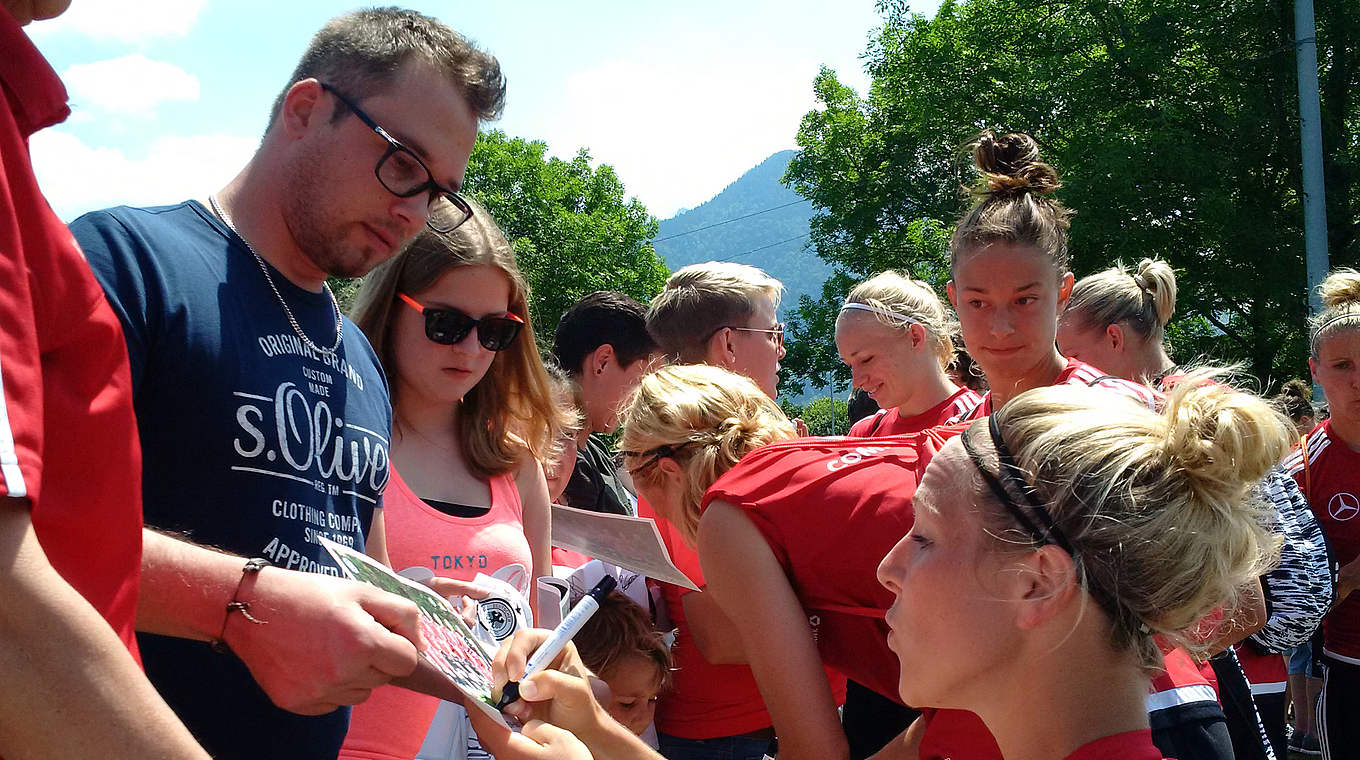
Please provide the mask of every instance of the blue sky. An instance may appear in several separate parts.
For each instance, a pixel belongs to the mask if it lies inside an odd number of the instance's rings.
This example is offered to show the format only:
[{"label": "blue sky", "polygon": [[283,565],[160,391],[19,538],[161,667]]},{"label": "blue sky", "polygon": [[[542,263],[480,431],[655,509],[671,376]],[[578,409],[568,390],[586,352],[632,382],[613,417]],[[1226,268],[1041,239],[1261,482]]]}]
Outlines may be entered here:
[{"label": "blue sky", "polygon": [[[553,154],[566,157],[587,146],[595,160],[613,165],[628,189],[661,219],[706,200],[769,154],[792,147],[800,116],[813,106],[811,82],[821,64],[836,69],[844,81],[860,90],[867,84],[859,59],[880,19],[873,0],[842,0],[834,4],[804,0],[693,0],[683,3],[624,0],[535,2],[416,2],[410,6],[440,18],[499,57],[510,83],[504,117],[491,125],[513,136],[544,140]],[[231,178],[254,150],[271,104],[312,33],[329,18],[357,6],[324,0],[77,0],[61,19],[31,24],[28,31],[67,83],[74,114],[66,124],[35,136],[32,147],[40,181],[59,215],[68,220],[87,210],[120,203],[153,204],[205,196]],[[933,13],[936,1],[913,2],[915,9]]]}]

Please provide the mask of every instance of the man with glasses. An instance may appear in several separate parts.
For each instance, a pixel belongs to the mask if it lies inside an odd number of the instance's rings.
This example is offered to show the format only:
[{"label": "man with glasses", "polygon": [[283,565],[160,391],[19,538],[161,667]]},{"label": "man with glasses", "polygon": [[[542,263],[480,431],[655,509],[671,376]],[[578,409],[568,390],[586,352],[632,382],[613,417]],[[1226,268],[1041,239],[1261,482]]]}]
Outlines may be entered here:
[{"label": "man with glasses", "polygon": [[776,396],[779,364],[785,353],[783,346],[783,324],[778,322],[776,313],[783,290],[781,283],[756,267],[732,262],[708,262],[683,267],[670,276],[663,291],[653,299],[647,315],[647,329],[664,353],[673,361],[690,364],[705,363],[731,370],[751,378],[772,398]]},{"label": "man with glasses", "polygon": [[360,276],[404,247],[423,226],[452,231],[472,213],[458,192],[480,120],[499,114],[505,84],[497,61],[437,21],[413,12],[388,8],[354,12],[331,21],[315,36],[274,107],[261,147],[238,176],[206,200],[153,209],[116,208],[86,215],[71,225],[126,332],[142,446],[146,525],[137,625],[147,674],[214,758],[335,758],[348,726],[349,705],[363,700],[372,688],[412,672],[417,662],[417,609],[404,600],[340,578],[319,540],[327,537],[385,560],[380,500],[389,475],[390,396],[376,358],[360,330],[342,316],[325,278]]}]

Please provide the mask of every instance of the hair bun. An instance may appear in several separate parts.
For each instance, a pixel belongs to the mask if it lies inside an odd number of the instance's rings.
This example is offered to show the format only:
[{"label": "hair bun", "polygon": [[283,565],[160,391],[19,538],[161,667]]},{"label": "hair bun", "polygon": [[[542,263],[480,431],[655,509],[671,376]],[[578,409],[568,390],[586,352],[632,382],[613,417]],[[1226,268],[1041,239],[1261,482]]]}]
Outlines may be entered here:
[{"label": "hair bun", "polygon": [[998,195],[1032,192],[1050,194],[1060,187],[1057,171],[1052,166],[1041,161],[1038,145],[1030,135],[1019,133],[1008,133],[999,137],[987,129],[979,135],[973,146],[973,153],[976,164],[983,177],[975,192]]},{"label": "hair bun", "polygon": [[1169,322],[1176,309],[1177,284],[1174,270],[1164,261],[1153,259],[1143,259],[1139,263],[1133,277],[1139,288],[1151,297],[1158,325],[1164,328]]},{"label": "hair bun", "polygon": [[1255,397],[1211,380],[1202,374],[1194,374],[1180,381],[1167,400],[1164,417],[1166,427],[1163,445],[1169,466],[1181,473],[1201,500],[1211,505],[1230,505],[1242,498],[1246,491],[1279,462],[1293,437],[1292,426],[1284,416]]},{"label": "hair bun", "polygon": [[1280,390],[1280,395],[1299,399],[1308,402],[1312,402],[1312,391],[1310,386],[1304,381],[1298,378],[1294,378],[1282,384]]},{"label": "hair bun", "polygon": [[1319,292],[1325,306],[1330,308],[1353,304],[1360,305],[1360,272],[1349,268],[1340,268],[1330,273],[1319,287]]},{"label": "hair bun", "polygon": [[744,420],[736,416],[730,416],[721,421],[716,429],[718,446],[723,453],[739,459],[745,452],[747,439],[759,432],[760,426],[757,420],[751,419]]}]

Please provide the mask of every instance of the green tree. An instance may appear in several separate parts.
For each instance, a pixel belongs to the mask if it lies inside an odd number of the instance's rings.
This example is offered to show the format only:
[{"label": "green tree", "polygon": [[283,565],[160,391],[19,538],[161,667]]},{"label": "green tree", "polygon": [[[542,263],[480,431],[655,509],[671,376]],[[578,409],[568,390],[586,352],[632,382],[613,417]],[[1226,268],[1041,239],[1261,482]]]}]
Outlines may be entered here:
[{"label": "green tree", "polygon": [[830,397],[821,397],[801,406],[790,402],[781,402],[781,406],[790,419],[801,418],[807,424],[809,435],[820,436],[845,435],[849,429],[847,401]]},{"label": "green tree", "polygon": [[[657,222],[636,198],[625,198],[625,188],[609,165],[592,166],[589,153],[582,148],[570,162],[548,156],[546,143],[509,137],[499,130],[480,133],[471,155],[464,180],[464,192],[487,208],[515,248],[517,261],[531,290],[530,312],[540,346],[549,346],[561,314],[580,297],[597,290],[620,290],[645,303],[663,287],[668,271],[649,241],[656,236]],[[331,285],[344,308],[351,306],[359,281],[332,278]]]},{"label": "green tree", "polygon": [[[863,98],[824,69],[813,85],[822,107],[804,116],[798,138],[803,150],[791,164],[785,179],[815,204],[811,235],[820,255],[854,280],[887,268],[938,271],[939,249],[920,240],[923,219],[950,226],[966,207],[958,188],[971,181],[971,158],[958,148],[983,127],[1030,132],[1065,178],[1060,197],[1078,211],[1070,238],[1077,276],[1123,261],[1158,255],[1182,272],[1177,325],[1170,331],[1180,360],[1203,354],[1220,361],[1243,361],[1258,378],[1279,380],[1303,371],[1306,305],[1292,0],[1226,0],[1208,5],[1190,0],[946,0],[933,20],[911,13],[903,0],[883,4],[885,21],[865,56],[873,84]],[[1356,51],[1360,22],[1353,0],[1317,0],[1317,14],[1330,249],[1333,265],[1354,265],[1360,258],[1356,176],[1360,167]],[[797,316],[812,340],[829,337],[811,307]],[[785,363],[813,379],[821,368]]]},{"label": "green tree", "polygon": [[514,245],[519,265],[532,289],[531,313],[541,344],[548,346],[561,314],[580,297],[597,290],[619,290],[647,303],[663,286],[668,272],[649,241],[657,234],[657,222],[636,198],[626,198],[623,184],[609,165],[592,166],[588,152],[582,148],[570,162],[548,156],[545,143],[509,137],[498,130],[480,134],[471,156],[464,183],[465,191],[488,209]]}]

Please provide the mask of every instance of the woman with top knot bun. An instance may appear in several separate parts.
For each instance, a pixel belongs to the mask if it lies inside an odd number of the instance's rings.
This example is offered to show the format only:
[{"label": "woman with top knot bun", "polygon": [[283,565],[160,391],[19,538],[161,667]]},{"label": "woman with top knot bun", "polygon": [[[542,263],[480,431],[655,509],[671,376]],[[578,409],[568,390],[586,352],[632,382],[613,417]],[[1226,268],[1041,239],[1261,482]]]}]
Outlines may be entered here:
[{"label": "woman with top knot bun", "polygon": [[1130,396],[1153,408],[1156,395],[1143,386],[1108,377],[1108,373],[1060,353],[1056,345],[1059,318],[1071,297],[1074,279],[1068,268],[1067,236],[1072,212],[1052,195],[1061,186],[1055,169],[1041,160],[1037,143],[1029,135],[1014,133],[998,136],[987,130],[973,142],[973,155],[981,178],[970,191],[976,202],[958,223],[950,241],[951,278],[946,290],[957,314],[964,345],[986,376],[991,389],[982,401],[952,421],[975,419],[987,415],[1023,391],[1051,385],[1094,385]]},{"label": "woman with top knot bun", "polygon": [[[958,317],[963,342],[988,379],[990,390],[978,405],[951,421],[980,419],[994,413],[1022,392],[1049,386],[1089,386],[1133,399],[1152,410],[1159,407],[1158,392],[1061,352],[1057,344],[1059,319],[1073,296],[1074,278],[1068,267],[1068,233],[1073,212],[1053,196],[1061,186],[1056,169],[1042,160],[1037,142],[1021,132],[999,135],[986,130],[971,144],[980,180],[970,189],[975,202],[957,225],[950,241],[951,280],[947,290]],[[1212,671],[1207,664],[1198,667],[1184,651],[1168,652],[1165,675],[1154,688],[1179,699],[1168,706],[1149,699],[1149,709],[1158,711],[1154,735],[1163,750],[1183,760],[1221,760],[1231,757],[1231,739],[1212,684]],[[956,711],[927,711],[919,727],[923,757],[951,756],[960,760],[995,760],[997,749],[975,717]],[[1174,302],[1174,284],[1155,300],[1153,323],[1170,315]]]},{"label": "woman with top knot bun", "polygon": [[1059,350],[1065,355],[1091,364],[1117,377],[1135,380],[1154,386],[1176,367],[1164,346],[1164,331],[1175,311],[1177,290],[1175,273],[1165,261],[1144,258],[1132,272],[1120,264],[1076,282],[1066,309],[1060,321],[1057,335]]}]

